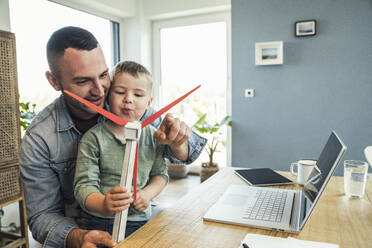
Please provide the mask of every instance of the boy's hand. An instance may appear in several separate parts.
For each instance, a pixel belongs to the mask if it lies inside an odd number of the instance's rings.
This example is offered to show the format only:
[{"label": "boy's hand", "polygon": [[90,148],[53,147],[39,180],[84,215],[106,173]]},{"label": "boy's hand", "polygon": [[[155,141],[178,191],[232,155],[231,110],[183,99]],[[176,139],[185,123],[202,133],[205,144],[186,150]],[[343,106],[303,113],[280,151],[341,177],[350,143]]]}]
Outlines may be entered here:
[{"label": "boy's hand", "polygon": [[169,112],[164,118],[158,130],[154,134],[155,139],[157,139],[160,144],[169,145],[171,151],[174,156],[178,159],[182,161],[187,161],[188,157],[188,140],[191,134],[191,130],[188,125],[181,121],[177,118],[173,117]]},{"label": "boy's hand", "polygon": [[124,187],[114,187],[111,189],[106,194],[104,200],[104,209],[105,215],[107,215],[111,216],[118,212],[120,212],[128,208],[133,201],[133,200],[129,191]]},{"label": "boy's hand", "polygon": [[159,143],[176,147],[178,147],[186,143],[186,145],[189,138],[190,137],[191,131],[187,124],[175,117],[173,117],[171,113],[168,113],[164,118],[158,130],[154,133],[155,138],[159,141]]},{"label": "boy's hand", "polygon": [[142,190],[138,190],[137,193],[136,197],[137,197],[133,204],[134,208],[139,211],[144,211],[149,205],[151,198],[146,193],[146,191]]}]

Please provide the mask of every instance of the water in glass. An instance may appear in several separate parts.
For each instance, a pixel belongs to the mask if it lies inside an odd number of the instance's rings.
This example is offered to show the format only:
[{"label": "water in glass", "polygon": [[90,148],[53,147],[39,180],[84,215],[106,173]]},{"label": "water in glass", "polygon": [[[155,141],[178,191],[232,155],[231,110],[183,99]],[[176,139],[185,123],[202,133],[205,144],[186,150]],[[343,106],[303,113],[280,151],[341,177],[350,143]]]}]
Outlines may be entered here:
[{"label": "water in glass", "polygon": [[367,163],[363,161],[351,160],[345,160],[344,163],[344,186],[345,194],[349,197],[358,198],[362,197],[365,191],[366,180],[368,168],[368,164]]}]

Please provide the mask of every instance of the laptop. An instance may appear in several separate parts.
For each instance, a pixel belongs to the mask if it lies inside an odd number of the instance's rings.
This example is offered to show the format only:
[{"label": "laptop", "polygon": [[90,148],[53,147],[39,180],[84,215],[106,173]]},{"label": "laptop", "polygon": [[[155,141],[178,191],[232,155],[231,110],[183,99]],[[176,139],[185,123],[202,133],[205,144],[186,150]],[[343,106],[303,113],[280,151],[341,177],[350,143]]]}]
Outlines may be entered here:
[{"label": "laptop", "polygon": [[316,205],[332,175],[346,150],[346,146],[333,130],[317,161],[317,166],[310,176],[308,181],[304,186],[303,190],[295,190],[271,188],[257,187],[233,184],[229,186],[222,196],[206,213],[203,217],[204,220],[247,226],[292,233],[299,233],[303,228],[309,217]]}]

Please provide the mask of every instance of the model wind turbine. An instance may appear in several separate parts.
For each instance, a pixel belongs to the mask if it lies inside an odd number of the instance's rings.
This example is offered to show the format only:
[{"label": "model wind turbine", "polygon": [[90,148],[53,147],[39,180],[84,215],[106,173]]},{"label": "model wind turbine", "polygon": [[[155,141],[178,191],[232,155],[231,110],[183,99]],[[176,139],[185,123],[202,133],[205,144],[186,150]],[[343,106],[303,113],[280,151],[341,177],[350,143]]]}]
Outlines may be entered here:
[{"label": "model wind turbine", "polygon": [[[200,87],[202,85],[199,85],[184,95],[147,118],[141,123],[137,121],[132,122],[128,122],[112,113],[105,110],[74,94],[66,90],[64,92],[112,121],[118,125],[125,126],[124,135],[126,142],[123,164],[120,182],[120,186],[124,186],[128,189],[131,189],[132,180],[133,178],[134,194],[134,199],[136,199],[137,185],[137,171],[138,149],[138,142],[142,129],[154,121],[171,108],[177,104]],[[115,214],[115,216],[112,236],[114,241],[119,242],[125,238],[125,233],[128,211],[128,209]]]}]

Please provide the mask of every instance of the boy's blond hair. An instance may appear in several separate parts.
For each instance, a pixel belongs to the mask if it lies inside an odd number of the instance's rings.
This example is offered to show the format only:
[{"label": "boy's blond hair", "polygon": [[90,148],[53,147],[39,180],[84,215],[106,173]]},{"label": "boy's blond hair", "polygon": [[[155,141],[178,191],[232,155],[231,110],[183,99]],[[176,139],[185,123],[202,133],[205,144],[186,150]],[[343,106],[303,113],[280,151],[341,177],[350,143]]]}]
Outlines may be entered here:
[{"label": "boy's blond hair", "polygon": [[119,74],[122,73],[127,73],[136,78],[139,78],[140,74],[146,76],[150,85],[150,93],[152,98],[153,92],[153,84],[151,76],[151,73],[142,65],[136,62],[132,61],[122,61],[115,65],[113,69],[110,74],[111,82],[114,83],[114,77]]},{"label": "boy's blond hair", "polygon": [[116,65],[115,66],[113,72],[111,73],[112,77],[113,80],[114,76],[120,73],[127,73],[136,78],[138,78],[140,74],[143,74],[149,77],[150,81],[151,82],[152,82],[151,77],[151,73],[142,65],[133,61],[122,61],[124,62],[120,62]]}]

